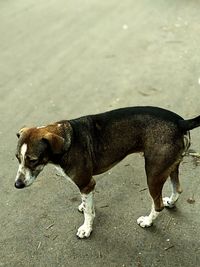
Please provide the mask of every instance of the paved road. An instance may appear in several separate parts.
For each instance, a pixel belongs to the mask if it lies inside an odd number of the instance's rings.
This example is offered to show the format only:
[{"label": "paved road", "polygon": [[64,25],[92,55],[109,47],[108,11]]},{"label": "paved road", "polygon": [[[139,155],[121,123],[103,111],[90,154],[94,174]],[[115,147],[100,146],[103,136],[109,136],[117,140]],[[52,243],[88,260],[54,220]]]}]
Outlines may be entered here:
[{"label": "paved road", "polygon": [[[109,0],[61,1],[51,0],[47,1],[17,0],[0,2],[0,115],[1,127],[0,160],[1,164],[0,181],[1,200],[0,219],[0,266],[16,267],[21,266],[118,266],[171,266],[199,266],[200,238],[199,218],[200,214],[200,174],[197,160],[186,156],[181,169],[182,183],[184,190],[176,209],[172,212],[165,210],[152,228],[147,230],[140,229],[136,224],[136,219],[149,211],[150,205],[146,187],[143,159],[139,154],[131,156],[106,174],[97,177],[96,202],[97,215],[94,232],[89,240],[77,240],[75,236],[77,227],[82,223],[82,216],[76,210],[80,200],[78,190],[56,174],[55,170],[50,166],[43,172],[32,187],[21,191],[15,190],[13,186],[17,167],[17,163],[14,156],[16,144],[15,134],[21,126],[41,125],[57,120],[77,117],[89,113],[95,113],[123,106],[146,105],[153,105],[169,108],[188,119],[200,113],[199,101],[200,87],[200,32],[199,1],[167,1],[163,0],[119,1]],[[193,149],[200,152],[199,129],[192,131]],[[190,204],[186,201],[192,197],[196,203]],[[169,195],[169,185],[167,184],[164,192]]]}]

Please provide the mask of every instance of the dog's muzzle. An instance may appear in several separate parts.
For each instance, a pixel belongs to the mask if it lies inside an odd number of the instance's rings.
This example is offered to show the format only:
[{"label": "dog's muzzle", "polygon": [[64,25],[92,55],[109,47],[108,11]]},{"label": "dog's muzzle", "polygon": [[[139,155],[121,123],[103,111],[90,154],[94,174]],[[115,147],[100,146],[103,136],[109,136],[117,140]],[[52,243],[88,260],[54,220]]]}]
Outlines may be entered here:
[{"label": "dog's muzzle", "polygon": [[37,176],[38,175],[32,175],[24,176],[24,174],[17,174],[17,177],[15,181],[15,187],[18,189],[24,189],[22,188],[27,187],[29,186],[33,183]]},{"label": "dog's muzzle", "polygon": [[39,173],[40,173],[44,166],[43,165],[39,165],[36,170],[32,171],[30,169],[19,167],[16,178],[15,183],[15,187],[18,189],[22,189],[31,185],[37,177]]}]

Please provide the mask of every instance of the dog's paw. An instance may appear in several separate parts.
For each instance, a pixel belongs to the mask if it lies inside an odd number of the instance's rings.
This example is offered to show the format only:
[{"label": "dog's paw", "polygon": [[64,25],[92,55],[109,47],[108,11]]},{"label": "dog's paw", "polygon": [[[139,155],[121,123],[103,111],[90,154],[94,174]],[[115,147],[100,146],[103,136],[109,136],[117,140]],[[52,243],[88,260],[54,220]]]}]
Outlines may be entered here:
[{"label": "dog's paw", "polygon": [[78,207],[78,211],[82,213],[83,213],[84,209],[84,203],[81,203]]},{"label": "dog's paw", "polygon": [[83,224],[84,225],[80,226],[77,232],[77,237],[81,239],[86,238],[88,238],[90,235],[92,231],[92,228]]},{"label": "dog's paw", "polygon": [[165,207],[170,208],[174,208],[175,207],[175,203],[173,203],[171,202],[169,197],[165,197],[164,199],[163,197],[163,203]]},{"label": "dog's paw", "polygon": [[143,228],[148,227],[150,227],[153,223],[152,224],[152,220],[149,219],[149,216],[142,216],[138,218],[137,221],[138,225]]}]

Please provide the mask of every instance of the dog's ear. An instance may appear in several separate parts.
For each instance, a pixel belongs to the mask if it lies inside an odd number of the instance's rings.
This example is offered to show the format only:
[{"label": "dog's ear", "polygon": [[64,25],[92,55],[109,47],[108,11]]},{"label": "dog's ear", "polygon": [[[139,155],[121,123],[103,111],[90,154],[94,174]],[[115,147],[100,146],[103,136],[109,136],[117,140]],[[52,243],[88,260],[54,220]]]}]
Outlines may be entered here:
[{"label": "dog's ear", "polygon": [[48,132],[50,133],[46,133],[42,138],[42,140],[46,142],[50,147],[52,152],[56,154],[57,154],[61,153],[64,149],[65,143],[65,139],[62,137],[56,134],[52,133]]},{"label": "dog's ear", "polygon": [[25,131],[29,129],[30,128],[24,127],[20,129],[19,132],[16,133],[16,135],[19,139],[21,135],[21,134],[25,132]]}]

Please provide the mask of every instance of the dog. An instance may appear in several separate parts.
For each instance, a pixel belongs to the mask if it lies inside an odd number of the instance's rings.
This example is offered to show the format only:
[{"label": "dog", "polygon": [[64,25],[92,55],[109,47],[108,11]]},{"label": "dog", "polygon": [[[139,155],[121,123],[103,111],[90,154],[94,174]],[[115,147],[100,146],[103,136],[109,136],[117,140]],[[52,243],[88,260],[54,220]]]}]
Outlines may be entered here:
[{"label": "dog", "polygon": [[[152,207],[149,215],[139,217],[137,223],[142,227],[150,227],[164,207],[173,208],[182,191],[179,180],[179,166],[182,159],[190,145],[190,135],[189,131],[196,127],[200,126],[200,116],[193,119],[185,120],[175,113],[161,108],[148,106],[146,107],[138,106],[118,109],[99,114],[86,116],[70,120],[63,120],[46,126],[29,128],[23,128],[17,133],[18,139],[16,156],[19,162],[19,166],[15,181],[15,187],[21,189],[31,185],[45,166],[49,163],[53,164],[79,188],[81,194],[82,202],[78,208],[84,215],[84,223],[79,228],[77,234],[78,238],[86,238],[91,235],[95,213],[93,199],[95,184],[94,176],[105,172],[124,159],[127,155],[137,152],[143,152],[144,156],[148,188],[152,199]],[[172,188],[172,193],[170,197],[162,198],[162,189],[164,184],[168,177],[170,177]]]}]

